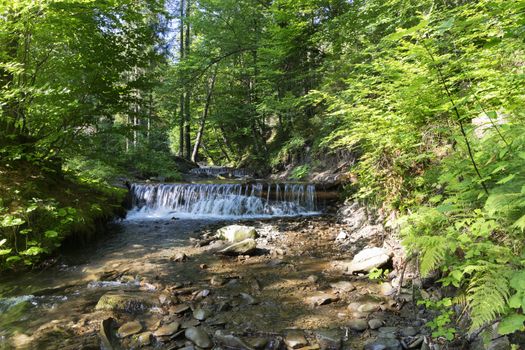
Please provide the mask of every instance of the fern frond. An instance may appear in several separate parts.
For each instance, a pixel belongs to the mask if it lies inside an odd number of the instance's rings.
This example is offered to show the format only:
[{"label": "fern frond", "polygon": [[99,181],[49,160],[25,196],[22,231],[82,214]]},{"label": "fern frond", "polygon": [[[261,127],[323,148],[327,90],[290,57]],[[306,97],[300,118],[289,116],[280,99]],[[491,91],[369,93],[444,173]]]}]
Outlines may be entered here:
[{"label": "fern frond", "polygon": [[502,271],[501,266],[488,266],[478,271],[471,279],[467,291],[467,300],[471,313],[472,324],[471,331],[477,329],[486,323],[494,320],[497,316],[505,311],[506,304],[509,297],[509,286],[508,275],[506,271]]},{"label": "fern frond", "polygon": [[448,247],[446,240],[446,237],[440,236],[421,236],[418,243],[421,253],[420,271],[423,276],[427,276],[439,263],[443,261]]}]

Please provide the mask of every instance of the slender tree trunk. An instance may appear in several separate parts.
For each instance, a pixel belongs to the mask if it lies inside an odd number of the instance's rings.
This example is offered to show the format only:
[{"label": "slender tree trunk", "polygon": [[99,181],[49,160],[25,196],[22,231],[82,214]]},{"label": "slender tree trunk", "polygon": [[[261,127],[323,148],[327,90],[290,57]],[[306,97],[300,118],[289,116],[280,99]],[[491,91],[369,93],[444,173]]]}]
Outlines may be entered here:
[{"label": "slender tree trunk", "polygon": [[[184,103],[185,98],[184,97],[184,92],[182,92],[180,96],[180,102],[179,125],[179,143],[178,156],[182,158],[184,155]],[[185,2],[184,0],[180,0],[180,7],[179,12],[180,10],[179,35],[179,62],[182,62],[184,58],[184,16]],[[181,79],[182,82],[184,79]]]},{"label": "slender tree trunk", "polygon": [[[191,157],[191,99],[191,86],[187,85],[185,87],[186,91],[184,104],[185,124],[185,135],[184,139],[185,145],[185,156],[188,161]],[[190,0],[186,0],[186,10],[185,14],[186,24],[186,31],[184,53],[186,59],[189,55],[191,42],[190,39],[190,24],[188,20],[190,15],[191,5]]]},{"label": "slender tree trunk", "polygon": [[205,107],[203,113],[200,123],[199,129],[196,137],[191,159],[195,163],[197,160],[198,151],[200,146],[205,127],[205,124],[207,119],[213,91],[215,83],[217,71],[217,66],[216,66],[208,86],[206,99],[205,103]]}]

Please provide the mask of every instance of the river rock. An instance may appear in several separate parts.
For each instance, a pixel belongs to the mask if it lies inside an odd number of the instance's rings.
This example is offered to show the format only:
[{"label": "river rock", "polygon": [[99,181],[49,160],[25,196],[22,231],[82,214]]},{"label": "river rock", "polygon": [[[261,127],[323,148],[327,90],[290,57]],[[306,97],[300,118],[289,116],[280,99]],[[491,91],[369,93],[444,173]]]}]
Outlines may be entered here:
[{"label": "river rock", "polygon": [[111,317],[110,317],[101,321],[100,328],[100,336],[103,347],[110,349],[112,349],[114,344],[117,343],[116,337],[114,335],[114,330],[116,323],[115,319]]},{"label": "river rock", "polygon": [[288,348],[294,349],[301,348],[307,345],[308,345],[308,343],[305,337],[303,332],[298,330],[290,330],[292,331],[288,331],[284,340],[285,344],[289,347]]},{"label": "river rock", "polygon": [[364,319],[354,319],[349,321],[348,326],[351,329],[356,331],[360,331],[360,332],[365,330],[368,328],[368,324],[366,320]]},{"label": "river rock", "polygon": [[142,330],[143,327],[139,321],[131,321],[133,322],[128,322],[124,324],[118,329],[117,334],[120,338],[124,338],[131,335],[138,333]]},{"label": "river rock", "polygon": [[96,310],[119,311],[123,311],[131,313],[143,312],[149,308],[155,306],[159,306],[159,299],[150,294],[136,292],[132,293],[122,292],[108,292],[100,298],[95,308]]},{"label": "river rock", "polygon": [[185,337],[199,347],[204,348],[208,348],[212,347],[213,344],[210,338],[206,332],[200,327],[190,327],[185,330]]},{"label": "river rock", "polygon": [[370,328],[370,329],[374,330],[379,328],[384,324],[383,320],[375,318],[368,320],[368,324]]},{"label": "river rock", "polygon": [[217,230],[216,235],[217,238],[228,241],[232,243],[235,243],[243,241],[247,239],[253,239],[257,238],[257,233],[255,227],[239,225],[230,225],[221,228]]},{"label": "river rock", "polygon": [[169,336],[173,334],[178,330],[180,326],[179,322],[173,322],[162,326],[153,333],[154,336],[158,337],[162,337]]},{"label": "river rock", "polygon": [[193,311],[193,317],[197,320],[202,321],[206,319],[207,318],[209,314],[206,310],[199,308],[198,308]]},{"label": "river rock", "polygon": [[363,271],[368,272],[374,268],[378,268],[382,266],[387,263],[390,259],[390,253],[386,249],[375,247],[364,249],[354,256],[353,260],[349,263],[344,263],[343,266],[347,274],[352,274],[355,272]]},{"label": "river rock", "polygon": [[146,346],[151,344],[152,336],[152,332],[148,332],[145,332],[138,335],[138,344],[141,346]]},{"label": "river rock", "polygon": [[190,306],[186,304],[181,304],[173,306],[169,309],[170,313],[180,314],[186,311],[190,308]]},{"label": "river rock", "polygon": [[401,346],[399,341],[395,339],[391,338],[378,338],[378,339],[371,343],[367,344],[364,348],[366,350],[401,350]]},{"label": "river rock", "polygon": [[339,350],[342,345],[342,335],[340,331],[333,329],[328,330],[320,330],[315,332],[315,335],[318,342],[321,350]]},{"label": "river rock", "polygon": [[351,282],[347,281],[340,281],[338,282],[330,283],[330,286],[336,291],[345,293],[350,292],[356,289],[356,288]]},{"label": "river rock", "polygon": [[251,338],[247,340],[247,342],[252,348],[257,349],[261,349],[265,348],[269,341],[265,338],[258,337],[256,338]]},{"label": "river rock", "polygon": [[418,334],[418,330],[414,327],[410,326],[402,328],[401,327],[400,333],[402,336],[407,337],[412,337]]},{"label": "river rock", "polygon": [[318,306],[328,304],[332,302],[336,301],[339,299],[335,294],[327,293],[321,293],[323,292],[310,296],[307,300],[308,302],[311,306]]},{"label": "river rock", "polygon": [[214,335],[214,337],[215,341],[223,345],[227,348],[240,349],[253,350],[256,349],[245,342],[241,339],[231,334],[227,334],[220,330],[217,330]]},{"label": "river rock", "polygon": [[212,276],[211,281],[210,279],[210,284],[213,286],[221,286],[225,284],[227,282],[224,279],[218,276]]},{"label": "river rock", "polygon": [[224,249],[219,251],[220,254],[227,255],[248,255],[252,253],[256,250],[256,243],[254,239],[250,238],[244,240],[237,243],[235,243],[229,246]]}]

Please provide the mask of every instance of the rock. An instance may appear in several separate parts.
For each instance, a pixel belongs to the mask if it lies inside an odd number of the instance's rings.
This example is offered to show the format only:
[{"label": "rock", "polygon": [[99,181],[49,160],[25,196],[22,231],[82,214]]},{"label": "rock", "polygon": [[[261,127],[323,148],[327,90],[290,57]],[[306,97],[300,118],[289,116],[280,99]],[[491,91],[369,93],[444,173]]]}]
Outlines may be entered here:
[{"label": "rock", "polygon": [[155,306],[159,306],[159,300],[153,295],[141,292],[108,292],[100,298],[95,308],[96,310],[119,311],[123,311],[131,313],[143,312],[149,308]]},{"label": "rock", "polygon": [[189,305],[185,304],[181,304],[173,306],[169,309],[170,313],[180,314],[186,311],[190,308]]},{"label": "rock", "polygon": [[333,329],[328,330],[320,330],[315,332],[315,335],[318,342],[321,350],[339,350],[342,345],[342,335],[340,331]]},{"label": "rock", "polygon": [[390,259],[390,253],[385,249],[376,247],[364,249],[354,256],[353,260],[349,263],[343,265],[346,270],[346,273],[351,274],[355,272],[363,271],[368,272],[374,268],[378,268],[387,263]]},{"label": "rock", "polygon": [[335,239],[337,241],[342,241],[346,239],[347,237],[347,233],[345,231],[341,230],[338,234]]},{"label": "rock", "polygon": [[102,344],[103,347],[109,349],[113,349],[115,344],[118,342],[115,337],[113,329],[114,330],[116,323],[115,318],[114,320],[111,316],[101,321],[100,330],[100,336]]},{"label": "rock", "polygon": [[284,339],[285,344],[289,347],[289,348],[294,349],[300,348],[305,346],[309,344],[308,343],[305,337],[303,332],[298,330],[290,330],[292,331],[288,331]]},{"label": "rock", "polygon": [[369,313],[377,311],[379,309],[379,305],[375,303],[363,303],[365,304],[361,304],[357,309],[358,312],[365,313]]},{"label": "rock", "polygon": [[193,317],[197,320],[202,321],[206,319],[208,317],[209,313],[203,309],[199,308],[198,308],[193,311]]},{"label": "rock", "polygon": [[425,338],[421,335],[417,336],[410,336],[406,337],[401,340],[401,344],[404,349],[420,349],[422,344],[423,344],[424,339]]},{"label": "rock", "polygon": [[246,226],[238,225],[229,225],[231,226],[226,226],[217,230],[216,235],[217,239],[226,240],[232,243],[235,243],[243,241],[247,239],[254,239],[258,237],[255,227]]},{"label": "rock", "polygon": [[210,284],[213,286],[221,286],[225,284],[227,282],[224,279],[218,276],[212,276],[211,281],[210,279]]},{"label": "rock", "polygon": [[398,340],[391,338],[378,338],[378,339],[371,343],[367,344],[364,348],[366,350],[401,350],[401,346]]},{"label": "rock", "polygon": [[368,328],[368,324],[366,320],[362,319],[354,319],[349,321],[348,326],[351,329],[356,331],[360,331],[360,332],[365,330]]},{"label": "rock", "polygon": [[124,338],[131,335],[138,333],[142,330],[143,327],[139,321],[131,321],[133,322],[128,322],[124,324],[118,329],[117,334],[120,338]]},{"label": "rock", "polygon": [[200,327],[190,327],[185,330],[185,337],[199,347],[204,348],[210,348],[214,345],[213,344],[210,338],[206,332]]},{"label": "rock", "polygon": [[379,328],[384,324],[383,320],[375,318],[368,320],[368,324],[370,328],[370,329],[374,330]]},{"label": "rock", "polygon": [[487,350],[509,350],[511,349],[511,345],[509,340],[507,336],[503,336],[503,337],[498,338],[490,342],[487,348]]},{"label": "rock", "polygon": [[318,306],[328,304],[332,302],[336,301],[339,299],[335,294],[323,293],[318,293],[318,294],[311,296],[307,298],[307,302],[312,306]]},{"label": "rock", "polygon": [[252,253],[256,250],[256,243],[254,239],[250,238],[249,238],[240,242],[232,244],[224,249],[221,250],[217,253],[221,254],[226,255],[248,255]]},{"label": "rock", "polygon": [[221,330],[217,330],[214,335],[214,340],[219,343],[223,345],[227,348],[239,349],[254,350],[255,348],[249,345],[241,339],[235,336],[230,334],[226,334],[222,331]]},{"label": "rock", "polygon": [[389,296],[393,295],[396,291],[396,287],[395,289],[389,282],[385,282],[381,284],[380,289],[382,295],[385,296]]},{"label": "rock", "polygon": [[172,298],[169,294],[165,293],[163,293],[159,295],[159,302],[163,305],[170,305],[173,303],[173,299]]},{"label": "rock", "polygon": [[308,275],[307,281],[311,283],[316,283],[319,279],[319,277],[315,275],[310,275],[309,277]]},{"label": "rock", "polygon": [[401,327],[400,333],[402,336],[407,337],[412,337],[418,334],[418,330],[414,327],[410,326],[402,328]]},{"label": "rock", "polygon": [[179,322],[173,322],[162,326],[152,334],[156,337],[162,337],[169,336],[173,334],[178,330],[180,326]]},{"label": "rock", "polygon": [[346,293],[352,291],[356,289],[354,285],[351,282],[347,281],[340,281],[338,282],[330,283],[330,285],[335,291],[340,292]]},{"label": "rock", "polygon": [[191,319],[187,321],[186,321],[181,324],[181,328],[184,329],[190,328],[191,327],[195,327],[199,325],[200,325],[200,321],[196,319]]},{"label": "rock", "polygon": [[240,293],[240,295],[244,302],[244,304],[248,305],[252,305],[256,304],[256,300],[250,295],[246,293]]},{"label": "rock", "polygon": [[149,332],[145,332],[138,335],[138,344],[141,346],[146,346],[151,344],[152,337],[152,333],[148,331]]},{"label": "rock", "polygon": [[252,348],[257,349],[264,349],[268,343],[269,341],[267,340],[269,339],[257,337],[259,338],[251,338],[247,340],[247,342]]},{"label": "rock", "polygon": [[170,258],[171,261],[178,262],[183,262],[187,260],[188,260],[187,254],[179,252]]}]

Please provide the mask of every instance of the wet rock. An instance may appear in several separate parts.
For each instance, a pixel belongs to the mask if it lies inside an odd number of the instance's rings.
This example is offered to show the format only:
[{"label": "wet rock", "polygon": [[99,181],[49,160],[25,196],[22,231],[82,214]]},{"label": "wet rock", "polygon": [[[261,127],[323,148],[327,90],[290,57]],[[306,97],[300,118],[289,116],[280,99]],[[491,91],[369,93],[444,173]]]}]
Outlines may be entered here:
[{"label": "wet rock", "polygon": [[373,342],[366,345],[365,345],[364,349],[367,350],[401,350],[401,346],[399,341],[395,339],[391,338],[379,338]]},{"label": "wet rock", "polygon": [[170,258],[171,261],[178,262],[183,262],[188,260],[188,256],[184,253],[179,252]]},{"label": "wet rock", "polygon": [[102,346],[108,349],[113,349],[115,345],[118,341],[115,336],[114,329],[116,326],[116,321],[111,316],[101,321],[100,329],[99,333],[101,340]]},{"label": "wet rock", "polygon": [[191,327],[186,329],[184,334],[187,339],[191,341],[196,345],[199,347],[204,348],[208,348],[212,347],[213,344],[210,338],[206,332],[200,327]]},{"label": "wet rock", "polygon": [[200,325],[200,321],[196,319],[191,319],[187,321],[186,321],[181,324],[181,328],[184,329],[190,328],[191,327],[195,327],[199,325]]},{"label": "wet rock", "polygon": [[309,277],[308,275],[307,281],[311,283],[316,283],[319,279],[319,277],[315,275],[310,275]]},{"label": "wet rock", "polygon": [[243,241],[247,239],[253,239],[257,238],[257,233],[255,227],[246,226],[238,225],[230,225],[224,227],[217,230],[216,234],[216,238],[228,241],[232,243],[235,243]]},{"label": "wet rock", "polygon": [[368,272],[374,268],[378,268],[382,266],[387,263],[390,259],[390,253],[386,249],[375,247],[371,248],[367,248],[363,250],[356,254],[351,262],[343,264],[347,274],[352,274],[361,271]]},{"label": "wet rock", "polygon": [[380,328],[384,324],[383,320],[375,318],[368,320],[368,324],[370,328],[370,329],[374,330]]},{"label": "wet rock", "polygon": [[149,332],[144,332],[138,335],[137,339],[139,346],[146,346],[151,344],[152,338],[152,332],[151,332],[147,331]]},{"label": "wet rock", "polygon": [[366,320],[364,319],[354,319],[349,321],[348,326],[351,329],[357,331],[363,331],[367,329],[368,328],[368,324]]},{"label": "wet rock", "polygon": [[231,334],[227,334],[221,330],[217,330],[214,335],[214,340],[218,343],[228,348],[241,349],[254,350],[255,348],[251,346],[241,339]]},{"label": "wet rock", "polygon": [[199,308],[198,308],[193,311],[193,317],[197,320],[202,321],[208,318],[209,314],[206,310]]},{"label": "wet rock", "polygon": [[140,332],[143,328],[140,322],[138,321],[131,321],[133,322],[128,322],[124,324],[118,329],[117,334],[120,338],[124,338],[126,337]]},{"label": "wet rock", "polygon": [[269,342],[268,339],[259,337],[257,338],[251,338],[247,340],[247,342],[252,348],[257,349],[264,349],[268,343]]},{"label": "wet rock", "polygon": [[342,345],[342,335],[340,331],[336,330],[320,330],[315,332],[315,335],[318,342],[321,350],[339,350]]},{"label": "wet rock", "polygon": [[407,337],[411,337],[416,335],[417,333],[418,335],[418,331],[415,327],[409,326],[407,327],[401,328],[400,333],[402,336]]},{"label": "wet rock", "polygon": [[252,253],[256,250],[256,243],[254,239],[249,238],[240,242],[232,244],[224,249],[223,249],[218,252],[219,254],[228,255],[248,255]]},{"label": "wet rock", "polygon": [[328,304],[338,300],[339,299],[335,294],[323,293],[318,293],[318,294],[311,296],[307,298],[307,302],[312,306],[318,306]]},{"label": "wet rock", "polygon": [[308,343],[305,337],[303,332],[298,330],[290,330],[292,331],[288,331],[284,339],[285,344],[290,348],[293,349],[297,349],[305,346],[309,344]]},{"label": "wet rock", "polygon": [[180,314],[186,311],[190,308],[190,306],[186,304],[181,304],[173,306],[169,309],[170,313],[179,314]]},{"label": "wet rock", "polygon": [[142,312],[154,306],[159,306],[159,300],[152,295],[141,292],[130,293],[122,292],[108,292],[100,298],[95,308],[96,310],[119,311],[123,311],[131,313]]},{"label": "wet rock", "polygon": [[330,286],[336,291],[345,293],[350,292],[356,289],[354,285],[351,282],[347,281],[340,281],[338,282],[330,283]]},{"label": "wet rock", "polygon": [[180,323],[178,322],[173,322],[162,326],[153,333],[154,337],[163,337],[173,335],[180,327]]}]

